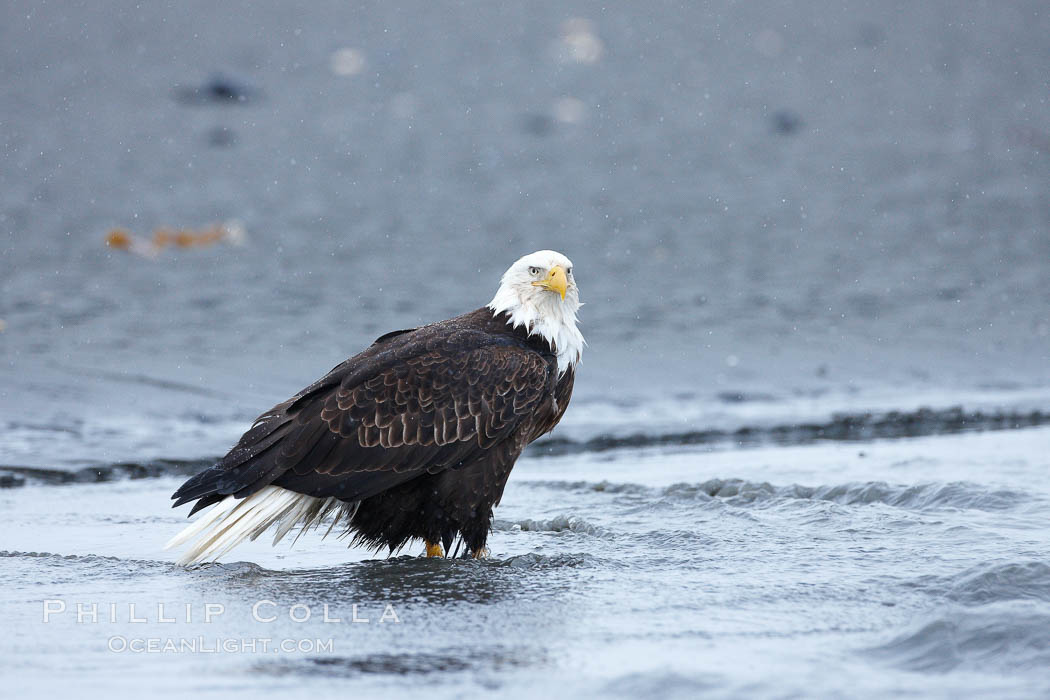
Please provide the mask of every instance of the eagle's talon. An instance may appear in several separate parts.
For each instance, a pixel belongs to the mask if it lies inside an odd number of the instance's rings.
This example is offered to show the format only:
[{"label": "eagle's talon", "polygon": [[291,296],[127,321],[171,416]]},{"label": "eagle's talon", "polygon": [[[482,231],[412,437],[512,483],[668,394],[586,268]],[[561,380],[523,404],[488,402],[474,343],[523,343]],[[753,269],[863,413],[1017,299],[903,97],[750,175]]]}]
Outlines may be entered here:
[{"label": "eagle's talon", "polygon": [[486,559],[490,558],[490,551],[488,547],[483,547],[478,550],[470,554],[475,559]]},{"label": "eagle's talon", "polygon": [[438,543],[434,543],[426,542],[426,554],[427,558],[440,557],[444,557],[444,552],[442,546]]}]

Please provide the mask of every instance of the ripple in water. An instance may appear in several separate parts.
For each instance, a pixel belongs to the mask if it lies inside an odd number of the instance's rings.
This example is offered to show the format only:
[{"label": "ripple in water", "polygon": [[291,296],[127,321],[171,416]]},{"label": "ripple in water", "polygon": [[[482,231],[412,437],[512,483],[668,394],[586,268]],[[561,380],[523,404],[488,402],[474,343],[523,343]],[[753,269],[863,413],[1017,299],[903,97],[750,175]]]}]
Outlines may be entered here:
[{"label": "ripple in water", "polygon": [[953,576],[931,576],[920,578],[913,586],[925,592],[964,605],[973,606],[1013,600],[1032,600],[1050,603],[1050,565],[1040,561],[1019,561],[1004,563],[984,564],[969,568]]},{"label": "ripple in water", "polygon": [[934,617],[885,644],[871,650],[874,655],[902,668],[917,671],[944,673],[957,668],[1003,673],[1050,668],[1050,608],[1032,601],[1008,601],[973,608],[951,607],[943,610]]}]

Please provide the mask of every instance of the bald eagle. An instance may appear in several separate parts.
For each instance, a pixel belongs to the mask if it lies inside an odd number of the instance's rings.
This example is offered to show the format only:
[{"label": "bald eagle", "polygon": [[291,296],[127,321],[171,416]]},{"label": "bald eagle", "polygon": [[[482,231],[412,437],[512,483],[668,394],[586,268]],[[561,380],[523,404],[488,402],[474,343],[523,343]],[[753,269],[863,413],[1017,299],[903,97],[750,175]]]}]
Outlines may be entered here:
[{"label": "bald eagle", "polygon": [[526,445],[556,427],[567,407],[585,340],[577,328],[579,297],[570,259],[547,249],[521,257],[503,275],[496,295],[486,306],[457,317],[418,328],[387,333],[304,390],[260,415],[231,451],[216,464],[189,479],[173,495],[175,507],[195,501],[189,515],[209,506],[213,507],[169,542],[167,548],[193,542],[178,563],[185,565],[214,561],[244,539],[254,539],[275,525],[274,545],[298,525],[301,533],[331,517],[330,533],[339,523],[354,543],[395,552],[416,538],[425,541],[427,556],[445,556],[458,536],[473,557],[484,556],[494,506],[499,503],[511,469]]}]

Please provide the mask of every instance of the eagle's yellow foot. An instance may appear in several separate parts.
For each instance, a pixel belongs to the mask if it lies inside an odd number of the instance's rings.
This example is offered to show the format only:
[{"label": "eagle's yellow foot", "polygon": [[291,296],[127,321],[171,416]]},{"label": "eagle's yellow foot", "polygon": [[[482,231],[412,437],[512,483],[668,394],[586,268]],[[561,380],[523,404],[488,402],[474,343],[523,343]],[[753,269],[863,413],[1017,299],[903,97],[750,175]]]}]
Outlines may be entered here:
[{"label": "eagle's yellow foot", "polygon": [[437,543],[426,542],[426,555],[428,558],[433,557],[444,557],[444,552],[441,545]]},{"label": "eagle's yellow foot", "polygon": [[488,547],[483,547],[476,552],[472,552],[471,556],[476,559],[486,559],[490,557],[490,551]]}]

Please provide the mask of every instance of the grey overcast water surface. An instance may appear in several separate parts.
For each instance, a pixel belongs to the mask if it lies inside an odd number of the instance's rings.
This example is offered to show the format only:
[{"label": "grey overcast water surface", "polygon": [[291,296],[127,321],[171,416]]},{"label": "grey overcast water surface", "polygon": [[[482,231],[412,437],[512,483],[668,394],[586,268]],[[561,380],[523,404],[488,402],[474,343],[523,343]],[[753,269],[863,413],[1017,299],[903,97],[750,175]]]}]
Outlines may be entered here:
[{"label": "grey overcast water surface", "polygon": [[[309,3],[4,3],[0,10],[0,480],[1,670],[6,691],[29,696],[64,690],[93,698],[117,694],[284,697],[291,693],[455,697],[491,691],[514,696],[1046,696],[1050,690],[1050,14],[1043,3],[864,3],[829,3]],[[447,317],[487,303],[502,272],[518,255],[550,246],[572,257],[585,303],[580,320],[589,344],[566,421],[519,462],[497,514],[490,561],[422,560],[415,549],[389,559],[308,534],[293,549],[256,542],[235,551],[228,563],[184,572],[159,548],[185,521],[167,502],[181,478],[225,452],[258,413],[295,392],[382,333]],[[106,248],[103,237],[116,226],[148,238],[156,228],[200,228],[235,218],[245,227],[243,244],[162,251],[154,260]],[[173,639],[202,647],[292,638],[306,649],[225,652],[113,651],[124,642]],[[67,605],[44,622],[45,600]],[[203,621],[208,604],[225,610]]]}]

